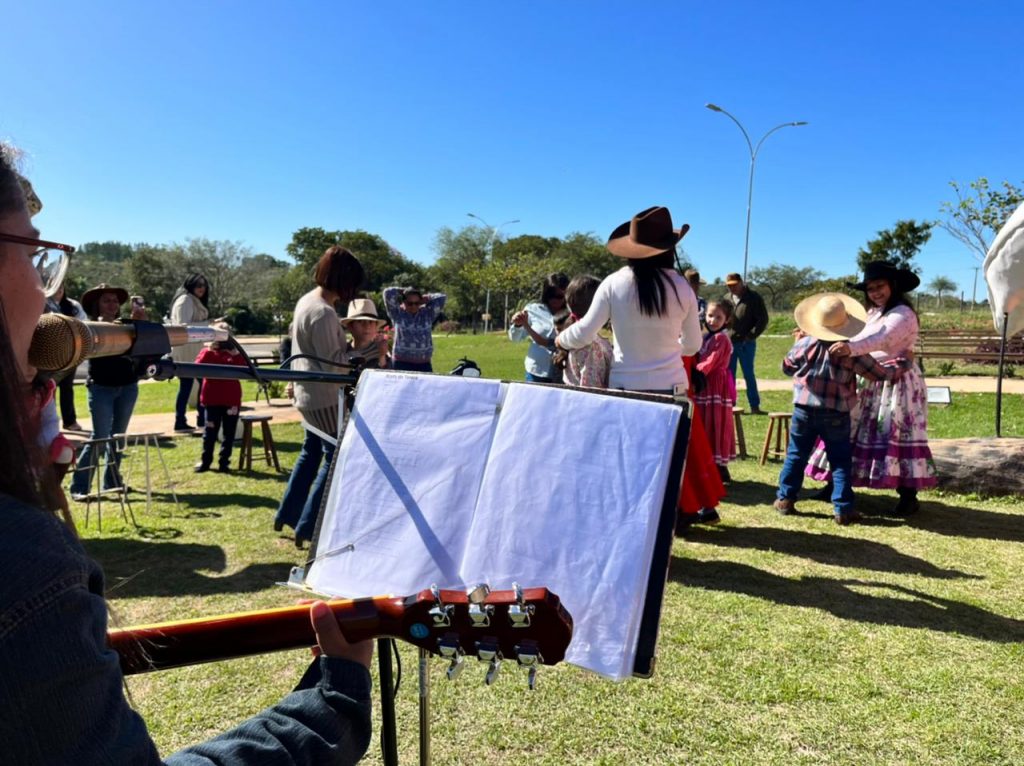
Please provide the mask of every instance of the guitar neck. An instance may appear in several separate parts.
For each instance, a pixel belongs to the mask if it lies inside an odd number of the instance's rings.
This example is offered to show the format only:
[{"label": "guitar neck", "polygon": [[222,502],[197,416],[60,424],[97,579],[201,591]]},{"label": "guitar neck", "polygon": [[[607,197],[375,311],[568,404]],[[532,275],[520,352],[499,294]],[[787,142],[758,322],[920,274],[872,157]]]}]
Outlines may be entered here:
[{"label": "guitar neck", "polygon": [[[142,626],[109,631],[107,644],[119,654],[122,672],[126,675],[316,645],[316,637],[311,625],[309,604],[288,607]],[[343,633],[350,642],[399,634],[404,606],[402,598],[377,597],[371,599],[327,601],[339,622]]]}]

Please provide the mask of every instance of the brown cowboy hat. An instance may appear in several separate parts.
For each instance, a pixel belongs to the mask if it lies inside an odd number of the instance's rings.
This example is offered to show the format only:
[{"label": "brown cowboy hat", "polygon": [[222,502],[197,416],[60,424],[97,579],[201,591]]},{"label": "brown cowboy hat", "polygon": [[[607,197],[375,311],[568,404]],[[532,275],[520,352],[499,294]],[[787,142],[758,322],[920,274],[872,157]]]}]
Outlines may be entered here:
[{"label": "brown cowboy hat", "polygon": [[867,314],[863,305],[851,296],[841,293],[818,293],[810,296],[801,301],[794,310],[794,315],[797,325],[807,334],[824,341],[832,341],[847,340],[856,335],[864,328]]},{"label": "brown cowboy hat", "polygon": [[81,297],[80,301],[87,312],[91,315],[96,313],[90,307],[103,293],[110,292],[114,293],[117,297],[119,304],[122,305],[127,302],[129,298],[129,294],[124,288],[112,286],[102,282],[101,284],[86,291]]},{"label": "brown cowboy hat", "polygon": [[668,209],[662,206],[655,206],[640,212],[629,221],[620,225],[611,233],[606,247],[608,251],[617,256],[632,259],[643,259],[671,250],[685,235],[689,229],[689,224],[685,224],[678,230],[673,230],[671,215]]},{"label": "brown cowboy hat", "polygon": [[355,298],[348,303],[347,316],[340,320],[341,326],[346,327],[352,322],[358,320],[372,320],[376,322],[378,329],[386,324],[386,320],[379,318],[374,301],[366,298]]},{"label": "brown cowboy hat", "polygon": [[874,280],[883,279],[888,281],[900,292],[911,292],[920,285],[920,278],[915,273],[908,269],[898,267],[886,261],[874,261],[866,264],[863,280],[857,284],[847,282],[848,287],[866,292],[867,283]]}]

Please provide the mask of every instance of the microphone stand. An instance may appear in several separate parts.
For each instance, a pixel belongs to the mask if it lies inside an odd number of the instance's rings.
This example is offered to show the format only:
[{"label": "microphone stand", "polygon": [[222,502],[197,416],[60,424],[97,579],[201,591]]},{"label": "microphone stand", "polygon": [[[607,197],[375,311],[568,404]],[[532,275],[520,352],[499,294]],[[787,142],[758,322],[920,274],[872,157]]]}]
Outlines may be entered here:
[{"label": "microphone stand", "polygon": [[223,380],[247,380],[257,382],[270,381],[328,383],[351,386],[357,383],[359,375],[358,369],[349,365],[338,365],[342,369],[349,369],[348,373],[336,373],[321,371],[314,371],[262,368],[257,371],[243,366],[188,363],[177,363],[171,360],[162,358],[155,360],[145,360],[141,368],[142,376],[156,380],[169,380],[175,378],[203,378]]}]

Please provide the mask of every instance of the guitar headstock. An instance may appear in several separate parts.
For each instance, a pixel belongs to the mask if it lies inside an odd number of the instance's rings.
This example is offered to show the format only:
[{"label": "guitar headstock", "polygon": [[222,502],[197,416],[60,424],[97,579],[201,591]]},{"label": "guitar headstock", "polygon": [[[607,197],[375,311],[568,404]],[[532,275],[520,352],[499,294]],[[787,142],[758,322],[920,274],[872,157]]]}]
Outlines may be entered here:
[{"label": "guitar headstock", "polygon": [[464,656],[475,656],[488,663],[487,684],[493,683],[502,660],[514,660],[529,670],[530,685],[533,689],[536,668],[541,664],[554,665],[562,660],[572,636],[572,618],[561,604],[560,599],[546,588],[521,588],[516,584],[514,589],[490,592],[484,585],[468,591],[429,589],[404,599],[401,638],[450,661],[448,676],[454,679],[462,669]]}]

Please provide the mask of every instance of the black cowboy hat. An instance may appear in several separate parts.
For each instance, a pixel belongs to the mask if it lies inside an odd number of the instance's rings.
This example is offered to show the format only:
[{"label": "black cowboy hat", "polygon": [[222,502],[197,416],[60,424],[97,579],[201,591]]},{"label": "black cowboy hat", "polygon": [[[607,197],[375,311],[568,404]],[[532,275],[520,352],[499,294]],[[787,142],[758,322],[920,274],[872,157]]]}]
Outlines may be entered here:
[{"label": "black cowboy hat", "polygon": [[620,225],[611,234],[605,248],[614,255],[630,259],[641,259],[650,257],[673,249],[690,228],[688,223],[677,230],[673,230],[671,215],[667,207],[655,206],[640,212],[629,221]]},{"label": "black cowboy hat", "polygon": [[86,291],[81,297],[80,301],[82,305],[90,315],[97,313],[89,307],[98,300],[103,293],[110,292],[116,295],[119,304],[122,305],[129,299],[129,294],[124,288],[113,286],[106,283],[101,284]]},{"label": "black cowboy hat", "polygon": [[865,268],[863,280],[858,283],[846,283],[848,287],[866,292],[867,283],[874,280],[884,279],[890,282],[897,291],[904,293],[914,291],[920,284],[920,278],[915,273],[908,269],[898,267],[886,261],[874,261],[867,264]]}]

